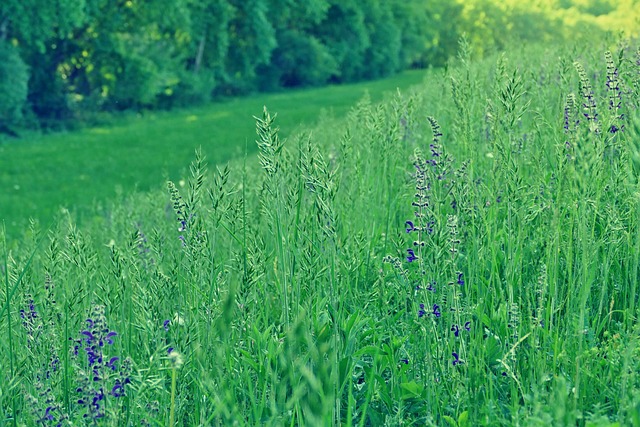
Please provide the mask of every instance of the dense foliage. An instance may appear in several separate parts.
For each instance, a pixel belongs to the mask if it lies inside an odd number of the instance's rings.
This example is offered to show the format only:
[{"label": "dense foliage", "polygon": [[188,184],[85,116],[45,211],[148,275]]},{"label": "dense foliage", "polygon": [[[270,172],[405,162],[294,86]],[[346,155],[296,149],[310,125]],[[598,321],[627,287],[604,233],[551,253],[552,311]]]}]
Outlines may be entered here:
[{"label": "dense foliage", "polygon": [[[553,0],[541,1],[451,0],[311,0],[302,2],[287,0],[81,0],[3,0],[0,4],[0,78],[0,128],[9,129],[13,126],[57,126],[72,119],[86,119],[92,112],[190,105],[220,96],[297,86],[321,85],[330,82],[346,82],[385,76],[406,68],[444,65],[463,31],[467,33],[479,55],[518,40],[563,40],[595,35],[594,30],[635,28],[633,0]],[[25,97],[24,85],[28,80],[28,90]]]},{"label": "dense foliage", "polygon": [[365,99],[343,120],[328,120],[286,141],[280,138],[275,117],[266,110],[256,121],[258,155],[209,170],[198,153],[187,182],[168,182],[164,192],[127,196],[90,226],[78,227],[69,219],[46,233],[33,226],[15,251],[1,246],[0,329],[0,422],[10,425],[118,425],[137,426],[266,425],[591,426],[640,426],[640,336],[638,327],[640,272],[640,48],[622,43],[609,50],[590,47],[562,51],[527,48],[478,63],[469,60],[470,47],[463,44],[456,65],[431,72],[427,83],[380,106]]}]

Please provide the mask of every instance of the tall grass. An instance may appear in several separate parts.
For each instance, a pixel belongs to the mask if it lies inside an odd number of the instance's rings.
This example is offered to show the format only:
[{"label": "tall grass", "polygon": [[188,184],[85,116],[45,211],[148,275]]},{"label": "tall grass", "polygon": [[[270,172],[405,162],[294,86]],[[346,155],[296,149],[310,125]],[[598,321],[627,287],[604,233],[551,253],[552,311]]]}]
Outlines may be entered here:
[{"label": "tall grass", "polygon": [[445,71],[435,71],[427,84],[379,105],[365,98],[341,121],[324,122],[285,141],[280,139],[275,115],[267,109],[256,120],[259,155],[211,171],[198,151],[187,183],[167,183],[168,192],[125,196],[96,226],[79,229],[69,220],[48,231],[29,229],[19,251],[4,249],[0,357],[0,418],[7,425],[338,425],[361,426],[396,425],[640,425],[638,294],[640,239],[638,177],[640,162],[640,53],[622,44],[614,52],[529,50],[473,64],[465,52]]}]

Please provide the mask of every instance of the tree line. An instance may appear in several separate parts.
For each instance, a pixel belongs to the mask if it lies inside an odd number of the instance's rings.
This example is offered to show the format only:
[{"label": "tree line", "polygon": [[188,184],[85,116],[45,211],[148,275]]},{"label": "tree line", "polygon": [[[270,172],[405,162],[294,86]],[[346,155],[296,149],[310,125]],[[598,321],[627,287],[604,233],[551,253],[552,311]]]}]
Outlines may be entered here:
[{"label": "tree line", "polygon": [[[255,0],[2,0],[0,4],[0,128],[5,131],[20,127],[55,127],[73,120],[88,119],[94,112],[187,106],[217,98],[283,88],[347,82],[383,77],[410,67],[442,66],[455,49],[462,32],[470,33],[473,42],[483,49],[500,48],[508,38],[535,39],[561,34],[563,23],[552,17],[548,10],[528,6],[507,10],[496,0]],[[550,4],[562,1],[573,7],[569,0],[547,0]],[[598,5],[606,0],[591,0]]]}]

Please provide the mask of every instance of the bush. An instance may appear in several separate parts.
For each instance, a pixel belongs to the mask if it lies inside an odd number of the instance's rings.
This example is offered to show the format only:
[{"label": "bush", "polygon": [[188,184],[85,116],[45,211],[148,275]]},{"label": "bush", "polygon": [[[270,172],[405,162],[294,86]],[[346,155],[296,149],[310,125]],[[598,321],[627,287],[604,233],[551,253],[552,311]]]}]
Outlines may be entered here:
[{"label": "bush", "polygon": [[217,83],[213,71],[204,69],[197,73],[190,70],[185,70],[180,73],[180,83],[169,93],[162,94],[159,98],[158,106],[166,109],[174,107],[185,107],[202,104],[211,101]]},{"label": "bush", "polygon": [[28,88],[29,72],[28,68],[18,53],[15,47],[5,41],[0,41],[0,132],[6,132],[8,127],[12,127],[19,123],[22,118],[23,108],[27,98]]},{"label": "bush", "polygon": [[278,46],[273,52],[270,64],[259,69],[261,78],[260,85],[260,90],[272,90],[283,87],[315,86],[325,84],[332,75],[338,72],[337,64],[327,48],[322,42],[312,35],[297,31],[282,31],[278,38]]}]

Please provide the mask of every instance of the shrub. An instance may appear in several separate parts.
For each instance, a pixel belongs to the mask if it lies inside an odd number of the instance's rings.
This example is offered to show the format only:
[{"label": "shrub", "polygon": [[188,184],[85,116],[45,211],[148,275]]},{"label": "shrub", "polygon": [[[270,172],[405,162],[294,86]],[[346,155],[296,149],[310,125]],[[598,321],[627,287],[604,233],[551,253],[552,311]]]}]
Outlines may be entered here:
[{"label": "shrub", "polygon": [[29,78],[29,72],[27,67],[19,55],[16,48],[6,41],[0,41],[0,132],[6,131],[5,128],[13,126],[20,122],[27,95],[27,86]]}]

